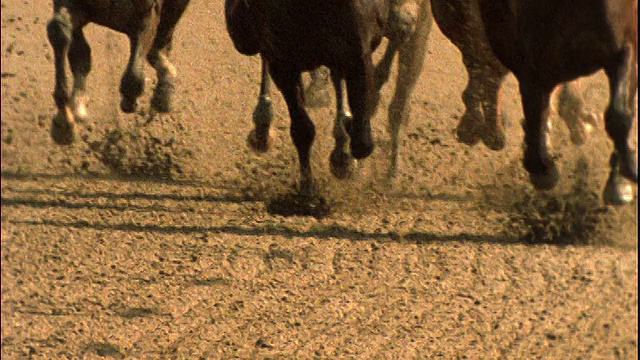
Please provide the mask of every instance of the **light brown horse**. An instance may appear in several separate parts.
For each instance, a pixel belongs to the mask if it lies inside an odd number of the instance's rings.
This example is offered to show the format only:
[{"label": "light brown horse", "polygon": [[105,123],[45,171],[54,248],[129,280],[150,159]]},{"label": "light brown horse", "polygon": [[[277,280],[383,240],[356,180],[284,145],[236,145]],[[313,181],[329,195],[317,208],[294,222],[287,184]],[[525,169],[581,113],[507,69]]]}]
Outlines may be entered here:
[{"label": "light brown horse", "polygon": [[[86,102],[86,79],[91,69],[91,50],[83,32],[83,27],[90,23],[95,23],[117,31],[126,34],[130,41],[130,55],[127,67],[120,83],[121,100],[120,105],[122,112],[129,113],[136,111],[138,98],[143,93],[144,85],[143,64],[141,59],[145,57],[157,72],[158,80],[151,102],[152,107],[158,112],[169,112],[171,108],[171,97],[174,91],[174,81],[176,70],[169,60],[174,29],[188,5],[189,0],[53,0],[54,15],[47,25],[48,39],[54,51],[55,63],[55,86],[54,97],[58,112],[52,123],[51,136],[57,144],[70,145],[75,139],[75,120],[87,117]],[[67,58],[73,75],[73,87],[70,95],[66,73],[66,62]]]}]

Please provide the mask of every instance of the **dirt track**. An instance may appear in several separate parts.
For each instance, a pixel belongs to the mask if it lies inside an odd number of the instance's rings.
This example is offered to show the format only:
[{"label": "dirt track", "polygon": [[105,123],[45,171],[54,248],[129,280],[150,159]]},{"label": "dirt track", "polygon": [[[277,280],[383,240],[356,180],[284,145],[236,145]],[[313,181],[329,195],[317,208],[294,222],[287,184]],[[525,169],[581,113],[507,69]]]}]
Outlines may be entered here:
[{"label": "dirt track", "polygon": [[[234,50],[224,30],[222,4],[192,3],[177,31],[173,57],[179,72],[175,112],[143,126],[146,114],[127,115],[117,112],[119,76],[125,68],[128,45],[125,36],[91,25],[86,30],[94,61],[89,83],[91,121],[79,127],[88,142],[104,139],[106,131],[116,129],[126,135],[120,144],[125,152],[115,171],[106,167],[84,141],[69,148],[55,146],[48,135],[54,112],[52,51],[46,39],[45,25],[52,12],[48,1],[2,0],[2,358],[232,358],[479,358],[634,359],[638,358],[638,298],[637,201],[628,207],[597,212],[601,205],[590,204],[596,226],[591,239],[531,244],[523,241],[513,227],[514,205],[534,196],[521,165],[520,106],[513,77],[505,86],[504,107],[509,116],[507,149],[501,152],[457,144],[452,132],[463,109],[460,94],[467,80],[457,50],[436,30],[432,33],[428,61],[412,102],[412,118],[401,149],[402,169],[398,186],[389,192],[381,180],[387,163],[386,111],[394,86],[387,86],[374,122],[378,147],[356,180],[342,182],[332,178],[328,170],[333,108],[309,111],[319,130],[314,149],[314,169],[333,214],[323,219],[271,216],[264,204],[290,189],[297,172],[296,156],[288,134],[288,117],[280,94],[275,95],[277,140],[272,152],[259,157],[249,151],[245,143],[258,90],[259,59],[243,57]],[[565,180],[552,195],[563,198],[577,181],[586,180],[585,192],[600,195],[611,145],[601,128],[583,148],[570,147],[564,127],[558,122],[552,135]],[[586,94],[593,109],[603,110],[608,97],[606,80],[601,72],[587,79]],[[155,75],[147,65],[149,80],[143,103],[146,110]],[[138,157],[150,142],[159,157]],[[117,175],[127,171],[145,175],[134,178]],[[171,173],[174,180],[159,180],[157,174]],[[586,167],[577,160],[586,156]]]}]

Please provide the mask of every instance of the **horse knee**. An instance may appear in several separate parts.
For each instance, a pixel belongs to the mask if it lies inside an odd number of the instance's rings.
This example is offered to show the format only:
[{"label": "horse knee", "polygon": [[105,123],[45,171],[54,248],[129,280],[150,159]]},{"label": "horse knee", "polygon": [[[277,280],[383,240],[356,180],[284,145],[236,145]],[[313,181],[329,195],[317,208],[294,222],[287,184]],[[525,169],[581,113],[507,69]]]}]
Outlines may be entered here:
[{"label": "horse knee", "polygon": [[47,33],[48,39],[51,45],[56,51],[65,47],[69,45],[71,41],[71,36],[72,28],[70,22],[67,17],[60,13],[56,13],[48,23],[47,26]]}]

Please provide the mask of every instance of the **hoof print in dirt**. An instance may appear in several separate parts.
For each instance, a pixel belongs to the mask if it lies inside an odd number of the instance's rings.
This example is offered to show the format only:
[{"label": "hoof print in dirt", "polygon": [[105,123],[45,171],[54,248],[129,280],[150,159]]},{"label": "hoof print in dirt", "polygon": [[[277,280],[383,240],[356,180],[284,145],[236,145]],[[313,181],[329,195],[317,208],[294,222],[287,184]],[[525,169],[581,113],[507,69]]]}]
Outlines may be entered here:
[{"label": "hoof print in dirt", "polygon": [[317,218],[324,218],[330,214],[330,207],[323,197],[316,195],[304,195],[296,193],[291,193],[272,200],[267,203],[267,211],[272,215],[279,215],[287,217],[292,216],[309,216]]}]

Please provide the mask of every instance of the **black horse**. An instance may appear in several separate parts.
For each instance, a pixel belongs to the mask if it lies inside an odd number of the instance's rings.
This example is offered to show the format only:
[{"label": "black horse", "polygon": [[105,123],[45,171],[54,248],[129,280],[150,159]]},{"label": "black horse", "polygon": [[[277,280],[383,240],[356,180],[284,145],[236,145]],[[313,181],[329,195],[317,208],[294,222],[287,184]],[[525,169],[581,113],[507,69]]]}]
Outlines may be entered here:
[{"label": "black horse", "polygon": [[[263,74],[269,73],[286,100],[291,120],[290,134],[299,156],[301,178],[299,192],[306,195],[314,193],[314,181],[310,164],[310,151],[315,135],[315,128],[306,111],[301,72],[313,70],[322,65],[329,67],[339,104],[338,109],[342,108],[342,80],[346,80],[347,98],[354,117],[350,118],[346,113],[337,115],[343,120],[336,122],[340,132],[350,138],[350,154],[336,152],[335,156],[343,159],[331,162],[342,168],[348,166],[350,157],[361,159],[368,157],[374,149],[370,123],[375,107],[374,68],[371,56],[385,34],[385,26],[389,11],[387,2],[381,1],[362,2],[353,0],[309,0],[304,2],[295,0],[225,0],[225,12],[228,32],[237,50],[244,55],[261,54],[263,61]],[[255,149],[264,150],[268,148],[270,117],[265,117],[265,121],[259,122],[249,136],[249,143]]]},{"label": "black horse", "polygon": [[[174,81],[176,70],[169,60],[174,29],[191,0],[53,0],[54,15],[47,25],[47,34],[55,55],[55,86],[54,97],[58,111],[52,122],[51,136],[57,144],[70,145],[75,139],[74,127],[76,118],[81,119],[87,117],[86,102],[86,79],[91,69],[91,53],[89,45],[83,33],[83,27],[89,23],[95,23],[126,34],[130,41],[130,55],[129,62],[120,84],[121,101],[120,106],[123,112],[132,113],[137,109],[137,99],[144,91],[143,56],[156,69],[158,80],[151,102],[152,107],[159,112],[169,112],[171,108],[171,96],[174,91]],[[69,93],[66,71],[66,59],[68,59],[73,77],[73,91]]]}]

